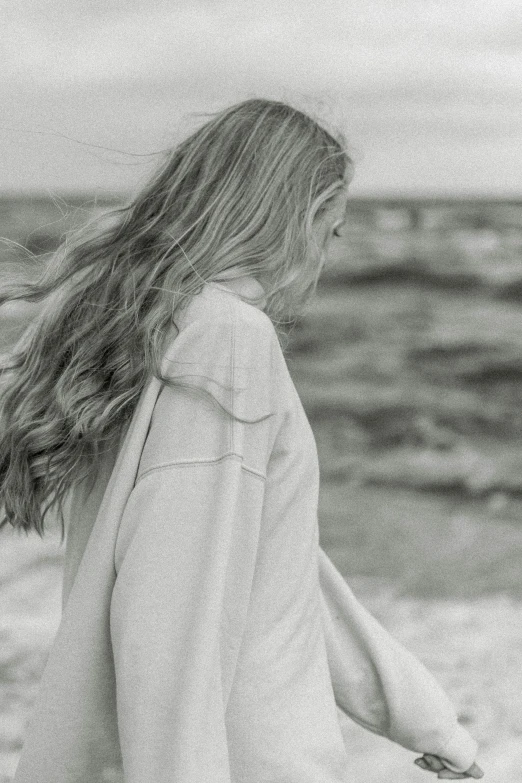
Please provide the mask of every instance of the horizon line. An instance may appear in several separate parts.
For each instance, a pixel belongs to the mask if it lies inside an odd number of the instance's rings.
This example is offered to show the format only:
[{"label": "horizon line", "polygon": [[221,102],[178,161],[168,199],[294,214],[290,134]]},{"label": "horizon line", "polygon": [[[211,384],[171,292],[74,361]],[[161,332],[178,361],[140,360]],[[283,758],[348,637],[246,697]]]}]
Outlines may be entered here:
[{"label": "horizon line", "polygon": [[[464,202],[471,203],[492,203],[518,205],[522,205],[522,193],[495,193],[461,192],[449,191],[417,192],[403,191],[362,192],[349,196],[348,203],[385,201],[397,203],[422,202],[427,204]],[[44,190],[0,189],[0,201],[36,201],[71,200],[75,202],[81,201],[90,203],[101,202],[119,203],[136,196],[133,192],[122,190],[106,190],[94,189],[85,190],[64,188],[60,189],[48,189]]]}]

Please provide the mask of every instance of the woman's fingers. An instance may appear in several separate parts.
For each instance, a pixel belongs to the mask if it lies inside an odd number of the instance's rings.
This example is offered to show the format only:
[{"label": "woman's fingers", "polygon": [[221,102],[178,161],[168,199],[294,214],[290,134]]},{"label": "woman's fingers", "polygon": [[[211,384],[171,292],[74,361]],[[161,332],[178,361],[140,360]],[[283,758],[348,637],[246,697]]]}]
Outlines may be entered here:
[{"label": "woman's fingers", "polygon": [[473,778],[478,779],[482,778],[484,776],[484,772],[483,771],[478,765],[474,763],[467,771],[466,774]]},{"label": "woman's fingers", "polygon": [[430,754],[424,754],[423,758],[427,762],[429,771],[438,772],[447,769],[443,763],[440,758],[434,755]]},{"label": "woman's fingers", "polygon": [[438,778],[443,779],[457,779],[472,778],[479,779],[483,777],[484,773],[478,765],[474,764],[465,772],[461,773],[454,772],[446,768],[438,773]]},{"label": "woman's fingers", "polygon": [[465,772],[456,772],[447,768],[439,757],[429,754],[423,754],[425,756],[415,759],[416,765],[425,770],[437,773],[438,778],[443,779],[462,779],[471,778],[479,779],[483,777],[484,773],[478,765],[474,764]]},{"label": "woman's fingers", "polygon": [[441,771],[445,769],[444,765],[439,758],[430,754],[424,754],[424,756],[416,759],[415,764],[421,768],[427,771],[433,772],[437,772]]}]

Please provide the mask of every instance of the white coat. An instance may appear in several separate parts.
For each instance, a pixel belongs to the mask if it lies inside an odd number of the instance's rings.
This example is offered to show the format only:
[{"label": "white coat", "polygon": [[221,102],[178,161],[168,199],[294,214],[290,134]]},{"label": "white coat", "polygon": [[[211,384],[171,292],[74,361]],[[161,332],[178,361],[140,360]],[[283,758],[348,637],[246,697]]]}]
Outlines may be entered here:
[{"label": "white coat", "polygon": [[44,672],[14,783],[98,783],[122,780],[126,783],[338,783],[349,780],[349,750],[343,743],[337,709],[342,710],[361,725],[412,750],[440,755],[462,771],[472,766],[478,746],[457,720],[453,707],[430,673],[380,626],[357,600],[318,542],[319,467],[314,436],[289,373],[273,324],[261,308],[252,306],[227,287],[207,283],[175,320],[175,335],[166,351],[164,368],[186,386],[172,389],[152,377],[144,390],[130,424],[113,453],[108,452],[95,490],[85,498],[78,491],[71,501],[64,576],[62,621]]}]

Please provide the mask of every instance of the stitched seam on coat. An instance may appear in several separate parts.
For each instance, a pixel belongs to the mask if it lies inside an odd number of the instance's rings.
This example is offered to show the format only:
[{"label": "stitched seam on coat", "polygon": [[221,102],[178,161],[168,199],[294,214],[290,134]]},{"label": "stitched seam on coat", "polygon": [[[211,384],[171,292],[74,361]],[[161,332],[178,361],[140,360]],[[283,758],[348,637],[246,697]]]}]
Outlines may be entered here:
[{"label": "stitched seam on coat", "polygon": [[[228,452],[220,457],[213,459],[197,459],[169,462],[153,466],[139,476],[135,484],[136,485],[146,476],[150,473],[174,467],[188,467],[196,465],[202,465],[218,463],[227,458],[232,457],[242,461],[242,456],[234,452]],[[245,471],[266,482],[266,475],[259,471],[242,463],[241,468]]]},{"label": "stitched seam on coat", "polygon": [[[233,413],[234,410],[233,402],[234,398],[234,380],[235,370],[234,361],[235,339],[235,311],[233,311],[230,299],[226,299],[226,304],[228,311],[231,326],[230,343],[230,347],[231,359],[229,371],[229,389],[230,399],[229,406]],[[228,423],[228,439],[229,453],[234,453],[235,444],[234,443],[234,414],[232,414],[232,419]]]},{"label": "stitched seam on coat", "polygon": [[[232,325],[231,336],[231,360],[229,384],[230,386],[230,408],[234,413],[234,407],[233,403],[234,399],[235,381],[235,346],[236,324],[236,314],[235,310],[233,311],[230,300],[228,300],[229,313],[230,313]],[[234,453],[235,449],[235,441],[234,434],[235,421],[234,418],[229,422],[229,448],[231,453]]]}]

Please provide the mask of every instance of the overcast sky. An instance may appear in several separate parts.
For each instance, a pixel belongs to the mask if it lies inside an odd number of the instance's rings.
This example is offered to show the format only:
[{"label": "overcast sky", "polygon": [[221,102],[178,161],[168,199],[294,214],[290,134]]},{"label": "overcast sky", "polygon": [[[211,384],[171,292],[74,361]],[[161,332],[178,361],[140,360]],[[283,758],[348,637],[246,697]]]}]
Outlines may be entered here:
[{"label": "overcast sky", "polygon": [[352,194],[444,194],[522,195],[522,3],[511,0],[187,0],[14,0],[2,8],[3,32],[0,41],[0,190],[132,191],[147,179],[156,158],[149,154],[170,146],[202,120],[190,116],[190,112],[213,111],[251,96],[285,99],[343,129],[357,162]]}]

